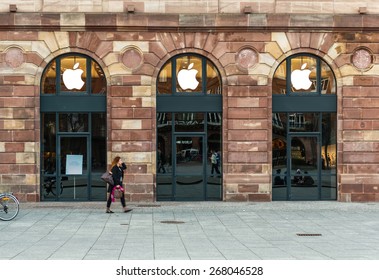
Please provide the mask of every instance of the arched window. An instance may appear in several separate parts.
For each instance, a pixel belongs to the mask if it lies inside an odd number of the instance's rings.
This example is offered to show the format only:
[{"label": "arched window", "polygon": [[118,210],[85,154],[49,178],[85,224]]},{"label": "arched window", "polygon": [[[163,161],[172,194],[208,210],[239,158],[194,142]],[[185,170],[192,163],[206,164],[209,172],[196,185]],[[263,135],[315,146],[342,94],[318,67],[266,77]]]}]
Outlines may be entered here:
[{"label": "arched window", "polygon": [[336,94],[336,86],[334,74],[328,65],[318,57],[305,54],[301,54],[290,57],[280,64],[275,73],[273,80],[273,94],[292,95],[320,95]]},{"label": "arched window", "polygon": [[206,94],[211,95],[221,95],[221,82],[219,73],[215,66],[207,58],[191,54],[186,54],[184,55],[178,56],[172,59],[164,65],[158,75],[157,92],[159,94],[177,95],[178,94],[192,94],[190,95],[198,94],[202,95]]},{"label": "arched window", "polygon": [[[215,65],[205,57],[194,54],[182,54],[171,59],[163,66],[159,73],[157,83],[157,200],[222,200],[222,96],[221,77]],[[211,165],[209,158],[217,153],[219,157],[218,164]]]},{"label": "arched window", "polygon": [[104,73],[98,63],[89,57],[78,53],[71,53],[56,58],[47,65],[42,76],[40,92],[41,128],[41,200],[105,200],[105,192],[99,190],[104,190],[104,184],[97,179],[106,168],[106,91],[107,87]]},{"label": "arched window", "polygon": [[98,63],[86,56],[79,54],[69,54],[67,55],[61,56],[49,63],[45,70],[42,80],[41,94],[55,94],[59,95],[68,94],[106,94],[106,83],[104,74]]},{"label": "arched window", "polygon": [[272,86],[273,102],[273,112],[298,112],[299,110],[310,111],[336,111],[336,80],[333,72],[326,62],[314,55],[302,53],[289,57],[279,65],[274,74]]},{"label": "arched window", "polygon": [[288,58],[279,65],[274,74],[272,86],[272,179],[273,186],[272,191],[272,200],[335,200],[337,196],[337,188],[336,177],[337,163],[336,159],[337,151],[337,114],[336,79],[330,67],[319,57],[309,54],[298,54]]}]

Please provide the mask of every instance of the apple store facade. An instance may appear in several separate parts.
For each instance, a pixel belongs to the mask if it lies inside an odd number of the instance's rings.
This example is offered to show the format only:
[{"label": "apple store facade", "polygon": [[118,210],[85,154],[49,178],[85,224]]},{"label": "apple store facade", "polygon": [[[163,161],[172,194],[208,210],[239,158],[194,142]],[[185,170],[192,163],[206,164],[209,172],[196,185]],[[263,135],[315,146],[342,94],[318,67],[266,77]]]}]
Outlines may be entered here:
[{"label": "apple store facade", "polygon": [[267,202],[279,200],[379,201],[377,185],[379,167],[377,112],[379,105],[377,56],[379,52],[376,31],[372,29],[369,37],[364,27],[360,27],[361,35],[352,35],[349,24],[371,24],[348,15],[308,18],[295,14],[291,15],[299,27],[282,21],[283,15],[261,13],[268,20],[256,22],[248,14],[186,15],[143,13],[79,13],[74,15],[41,12],[35,13],[0,13],[0,20],[8,22],[0,33],[0,177],[1,191],[12,191],[23,201],[106,201],[106,185],[99,177],[109,168],[113,158],[120,155],[128,167],[125,173],[125,195],[128,202],[205,201]]}]

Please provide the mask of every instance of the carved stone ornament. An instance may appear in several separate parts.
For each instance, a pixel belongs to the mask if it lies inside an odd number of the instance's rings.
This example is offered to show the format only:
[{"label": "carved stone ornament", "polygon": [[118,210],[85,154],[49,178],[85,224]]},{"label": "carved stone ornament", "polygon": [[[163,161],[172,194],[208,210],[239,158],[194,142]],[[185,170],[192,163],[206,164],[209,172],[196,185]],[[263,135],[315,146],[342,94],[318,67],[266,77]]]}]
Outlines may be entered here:
[{"label": "carved stone ornament", "polygon": [[236,62],[238,65],[240,67],[244,69],[248,69],[255,66],[258,62],[258,54],[254,49],[248,48],[243,48],[237,53],[236,58]]},{"label": "carved stone ornament", "polygon": [[135,69],[139,67],[142,64],[143,60],[143,55],[137,48],[131,47],[132,48],[127,48],[121,55],[121,59],[123,64],[128,68],[131,69]]},{"label": "carved stone ornament", "polygon": [[370,69],[372,65],[373,61],[372,55],[369,50],[368,50],[364,48],[360,48],[356,50],[355,50],[353,54],[352,55],[352,62],[354,66],[358,69],[362,71]]},{"label": "carved stone ornament", "polygon": [[23,52],[20,48],[14,47],[10,47],[10,48],[6,50],[5,59],[6,65],[12,68],[17,68],[21,66],[25,61],[25,58]]}]

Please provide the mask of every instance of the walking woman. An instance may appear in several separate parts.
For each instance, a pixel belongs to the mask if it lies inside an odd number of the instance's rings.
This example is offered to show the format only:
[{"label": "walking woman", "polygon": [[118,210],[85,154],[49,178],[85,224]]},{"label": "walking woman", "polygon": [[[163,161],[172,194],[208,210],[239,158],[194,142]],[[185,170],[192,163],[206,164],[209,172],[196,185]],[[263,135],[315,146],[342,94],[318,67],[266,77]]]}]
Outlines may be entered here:
[{"label": "walking woman", "polygon": [[126,207],[124,190],[123,186],[124,170],[126,170],[126,165],[119,156],[117,156],[113,159],[112,163],[111,168],[110,174],[111,172],[114,181],[114,185],[109,185],[108,188],[108,196],[106,208],[106,213],[115,213],[111,210],[110,209],[111,203],[115,201],[114,194],[113,196],[114,188],[119,185],[122,192],[122,195],[120,199],[124,212],[128,212],[132,210]]}]

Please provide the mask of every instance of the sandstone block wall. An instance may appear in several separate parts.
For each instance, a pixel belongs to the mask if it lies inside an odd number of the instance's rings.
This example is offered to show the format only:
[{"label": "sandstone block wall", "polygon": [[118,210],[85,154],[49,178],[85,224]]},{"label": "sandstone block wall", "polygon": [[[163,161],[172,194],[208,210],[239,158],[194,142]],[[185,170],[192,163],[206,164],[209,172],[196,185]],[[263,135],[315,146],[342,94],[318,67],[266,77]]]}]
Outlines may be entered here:
[{"label": "sandstone block wall", "polygon": [[375,14],[379,12],[379,6],[376,0],[366,0],[362,1],[354,0],[323,0],[319,1],[307,0],[246,0],[242,1],[226,0],[200,0],[194,1],[172,0],[94,0],[90,1],[86,0],[70,0],[66,1],[48,0],[15,0],[7,2],[3,1],[0,5],[0,12],[5,12],[9,11],[9,4],[13,4],[17,5],[17,11],[22,12],[60,12],[64,13],[93,12],[113,13],[118,12],[126,12],[132,5],[136,13],[171,13],[175,14],[179,13],[184,14],[213,13],[239,13],[243,12],[246,6],[250,7],[253,13],[278,13],[325,14],[351,14],[358,13],[359,7],[365,7],[369,13]]},{"label": "sandstone block wall", "polygon": [[[230,201],[271,201],[271,117],[271,83],[276,67],[289,55],[302,52],[318,55],[330,65],[336,75],[338,90],[338,193],[340,201],[379,201],[378,178],[379,148],[379,129],[376,123],[379,95],[378,91],[379,17],[374,15],[320,15],[316,17],[305,15],[277,15],[265,14],[255,19],[247,15],[185,15],[145,14],[141,15],[77,13],[60,14],[56,13],[0,13],[0,160],[0,183],[2,190],[13,190],[22,200],[39,201],[40,118],[39,101],[41,75],[46,64],[59,55],[75,51],[88,55],[97,61],[104,70],[109,88],[107,97],[108,133],[108,162],[117,154],[125,158],[129,164],[127,179],[129,183],[128,198],[132,201],[153,201],[155,196],[155,156],[156,150],[155,87],[158,71],[168,59],[179,53],[192,52],[208,57],[220,69],[223,85],[223,117],[224,199]],[[363,48],[369,52],[371,59],[368,67],[363,67],[366,61],[359,61],[354,65],[352,58],[358,48]]]}]

